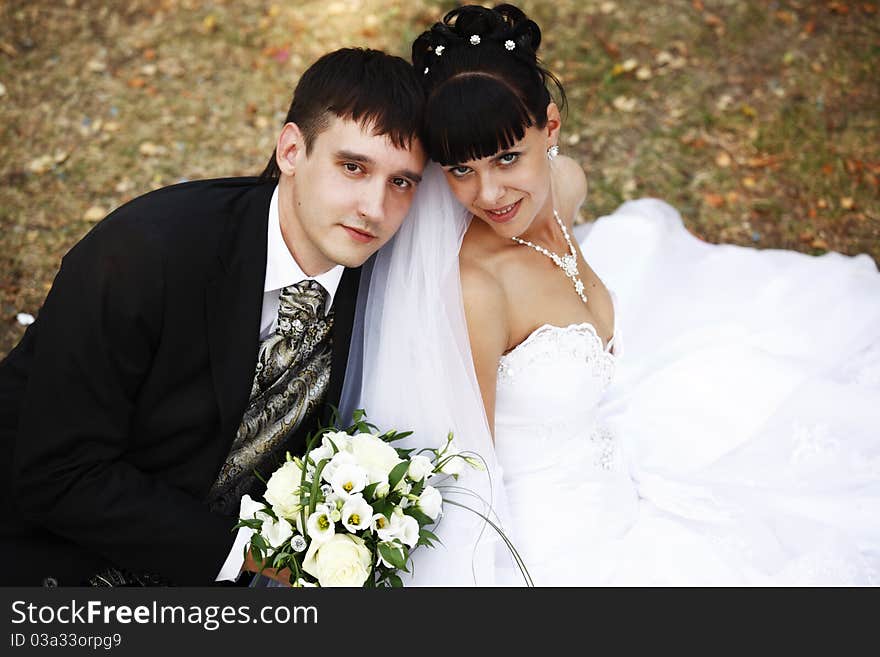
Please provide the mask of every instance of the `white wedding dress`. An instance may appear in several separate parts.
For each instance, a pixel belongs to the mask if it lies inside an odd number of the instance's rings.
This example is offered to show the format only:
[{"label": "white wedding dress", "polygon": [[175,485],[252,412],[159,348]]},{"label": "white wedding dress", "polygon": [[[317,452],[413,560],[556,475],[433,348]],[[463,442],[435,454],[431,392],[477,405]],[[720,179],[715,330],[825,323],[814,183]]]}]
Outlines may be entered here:
[{"label": "white wedding dress", "polygon": [[612,293],[615,313],[614,338],[605,346],[591,325],[542,326],[501,359],[498,374],[494,439],[517,546],[536,585],[668,585],[877,584],[880,565],[880,276],[871,258],[831,254],[818,258],[794,253],[705,244],[687,232],[673,208],[656,200],[632,201],[589,227],[580,248]]},{"label": "white wedding dress", "polygon": [[[370,284],[364,286],[355,335],[363,333],[363,372],[359,371],[360,350],[352,350],[342,408],[364,407],[378,426],[415,430],[409,446],[435,445],[451,428],[464,448],[483,454],[493,478],[488,486],[473,474],[463,482],[488,499],[536,585],[657,585],[878,584],[880,574],[880,274],[869,256],[820,256],[704,243],[687,232],[676,210],[658,200],[629,201],[611,215],[575,230],[585,257],[613,294],[614,338],[605,346],[591,325],[542,326],[501,359],[498,375],[493,452],[472,365],[462,307],[457,254],[468,220],[449,192],[438,167],[429,166],[410,215],[390,247],[380,252]],[[436,529],[444,545],[414,554],[416,570],[406,585],[523,584],[493,531],[476,533],[464,514],[450,513]],[[559,294],[574,293],[560,272]]]}]

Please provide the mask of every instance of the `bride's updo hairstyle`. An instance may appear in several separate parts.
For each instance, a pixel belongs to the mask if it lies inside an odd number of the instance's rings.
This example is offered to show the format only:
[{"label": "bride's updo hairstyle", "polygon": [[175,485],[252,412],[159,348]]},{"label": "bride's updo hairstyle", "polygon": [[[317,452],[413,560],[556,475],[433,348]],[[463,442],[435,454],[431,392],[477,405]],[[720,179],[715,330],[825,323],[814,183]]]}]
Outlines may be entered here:
[{"label": "bride's updo hairstyle", "polygon": [[412,48],[412,61],[417,74],[421,75],[427,96],[422,135],[425,147],[433,160],[446,166],[474,159],[481,159],[508,148],[524,137],[526,129],[533,126],[542,128],[546,125],[548,104],[553,101],[547,87],[551,81],[558,89],[561,108],[565,103],[565,93],[559,80],[541,64],[536,54],[541,42],[541,29],[519,9],[509,4],[501,4],[492,9],[474,5],[463,6],[452,10],[414,41]]}]

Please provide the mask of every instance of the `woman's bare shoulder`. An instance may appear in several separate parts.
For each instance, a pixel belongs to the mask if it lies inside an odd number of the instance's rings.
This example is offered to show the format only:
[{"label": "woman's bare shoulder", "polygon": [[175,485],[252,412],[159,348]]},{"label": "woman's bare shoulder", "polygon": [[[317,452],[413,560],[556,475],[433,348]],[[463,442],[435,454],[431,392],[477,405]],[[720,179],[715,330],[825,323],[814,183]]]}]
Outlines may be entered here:
[{"label": "woman's bare shoulder", "polygon": [[564,213],[564,220],[571,226],[575,215],[586,198],[587,190],[587,179],[582,167],[578,162],[568,156],[560,156],[554,161],[555,175],[557,184],[556,188],[561,209]]}]

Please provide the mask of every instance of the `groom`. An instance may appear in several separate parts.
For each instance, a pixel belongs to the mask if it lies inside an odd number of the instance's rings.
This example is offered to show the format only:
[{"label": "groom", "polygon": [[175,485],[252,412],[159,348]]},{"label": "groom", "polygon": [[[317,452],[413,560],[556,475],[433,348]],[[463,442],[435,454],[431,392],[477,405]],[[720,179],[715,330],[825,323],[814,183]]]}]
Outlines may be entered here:
[{"label": "groom", "polygon": [[103,220],[67,254],[37,320],[0,366],[0,510],[1,585],[51,585],[158,583],[201,585],[237,577],[243,558],[231,532],[241,496],[259,485],[254,469],[268,475],[286,450],[302,450],[307,432],[326,418],[326,403],[337,404],[348,354],[361,265],[393,236],[407,212],[427,159],[416,136],[424,99],[417,76],[405,60],[372,50],[344,49],[321,57],[300,79],[273,157],[262,176],[190,182],[161,189],[131,201]]}]

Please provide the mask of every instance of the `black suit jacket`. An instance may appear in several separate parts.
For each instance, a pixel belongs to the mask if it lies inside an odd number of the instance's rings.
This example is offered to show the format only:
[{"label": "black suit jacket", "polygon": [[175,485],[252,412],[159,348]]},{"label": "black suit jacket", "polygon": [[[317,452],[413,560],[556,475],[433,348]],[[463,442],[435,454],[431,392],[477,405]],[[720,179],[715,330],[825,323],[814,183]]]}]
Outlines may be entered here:
[{"label": "black suit jacket", "polygon": [[[109,565],[159,574],[179,585],[210,585],[231,548],[235,519],[210,512],[204,500],[228,452],[248,400],[256,360],[266,263],[268,207],[275,184],[240,178],[192,182],[161,189],[131,201],[103,220],[67,254],[36,322],[29,327],[21,342],[0,365],[0,437],[3,441],[0,535],[0,582],[7,585],[76,584]],[[335,298],[332,368],[327,401],[337,405],[346,364],[360,271],[346,269]],[[290,442],[291,452],[303,449],[305,434],[318,423],[312,417]]]}]

